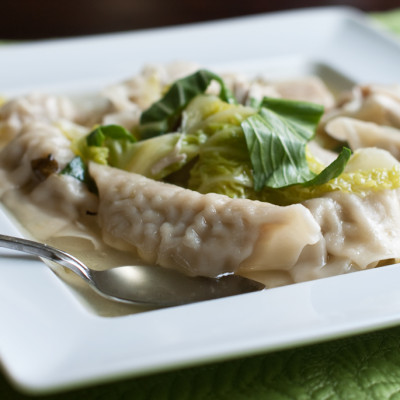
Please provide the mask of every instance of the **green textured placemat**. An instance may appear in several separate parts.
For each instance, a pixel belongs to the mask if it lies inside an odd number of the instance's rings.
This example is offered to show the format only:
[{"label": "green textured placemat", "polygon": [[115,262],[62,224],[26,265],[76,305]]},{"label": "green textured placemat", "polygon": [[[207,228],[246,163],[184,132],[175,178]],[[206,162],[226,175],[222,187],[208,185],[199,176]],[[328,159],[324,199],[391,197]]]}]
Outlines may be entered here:
[{"label": "green textured placemat", "polygon": [[400,8],[388,12],[374,13],[370,14],[372,18],[390,31],[400,35]]},{"label": "green textured placemat", "polygon": [[[118,400],[123,399],[146,400],[284,400],[390,400],[400,400],[400,327],[299,348],[282,351],[225,362],[127,380],[90,388],[66,392],[62,394],[34,397],[39,400]],[[373,18],[391,31],[400,34],[400,9],[392,12],[372,14]],[[0,400],[25,400],[33,398],[15,390],[0,373]]]},{"label": "green textured placemat", "polygon": [[[56,395],[35,397],[40,400],[120,400],[124,399],[145,400],[267,400],[368,400],[393,400],[400,399],[400,326],[382,331],[319,344],[226,362],[149,376]],[[15,392],[2,377],[0,383],[0,399],[5,400],[26,400],[32,398]]]}]

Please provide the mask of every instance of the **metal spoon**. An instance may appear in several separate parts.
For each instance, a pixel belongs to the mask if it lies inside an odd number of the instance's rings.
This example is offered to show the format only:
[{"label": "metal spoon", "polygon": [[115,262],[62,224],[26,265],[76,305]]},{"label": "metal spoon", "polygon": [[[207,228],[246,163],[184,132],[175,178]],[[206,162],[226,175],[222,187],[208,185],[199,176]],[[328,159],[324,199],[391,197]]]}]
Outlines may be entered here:
[{"label": "metal spoon", "polygon": [[191,277],[174,270],[154,266],[123,266],[101,271],[93,270],[89,268],[79,260],[68,253],[45,244],[25,239],[0,234],[0,246],[11,249],[39,256],[57,263],[71,270],[82,278],[99,294],[109,299],[122,302],[161,307],[178,305],[236,295],[261,290],[265,288],[264,284],[236,275],[225,275],[218,278],[198,277]]}]

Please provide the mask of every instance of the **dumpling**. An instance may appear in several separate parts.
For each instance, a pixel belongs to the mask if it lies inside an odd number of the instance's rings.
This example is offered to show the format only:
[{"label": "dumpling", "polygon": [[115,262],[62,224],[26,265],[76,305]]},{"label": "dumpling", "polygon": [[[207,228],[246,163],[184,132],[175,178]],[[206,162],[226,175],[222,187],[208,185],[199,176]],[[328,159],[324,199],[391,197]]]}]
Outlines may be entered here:
[{"label": "dumpling", "polygon": [[[26,185],[29,183],[35,184],[42,180],[46,177],[41,175],[45,168],[49,174],[60,170],[75,156],[71,149],[71,143],[58,128],[47,124],[43,122],[33,122],[25,127],[21,133],[5,147],[0,154],[0,167],[9,172],[9,180],[18,187]],[[42,160],[43,169],[39,167]]]},{"label": "dumpling", "polygon": [[323,105],[325,109],[329,109],[333,107],[335,102],[334,97],[321,79],[315,76],[309,76],[307,77],[277,81],[272,85],[280,97],[288,99],[306,101]]},{"label": "dumpling", "polygon": [[115,113],[130,111],[136,114],[138,110],[141,111],[147,108],[161,97],[166,86],[179,79],[194,72],[200,68],[196,63],[182,62],[174,62],[166,65],[149,65],[144,67],[141,72],[132,78],[121,83],[109,86],[103,92],[103,96],[110,101]]},{"label": "dumpling", "polygon": [[[244,199],[233,199],[217,194],[202,194],[173,185],[155,181],[139,175],[92,163],[89,169],[99,189],[99,201],[98,218],[104,241],[115,248],[138,253],[146,262],[180,270],[197,275],[215,276],[227,272],[235,272],[263,282],[269,287],[296,282],[300,282],[372,267],[400,258],[400,189],[369,191],[362,195],[335,191],[302,203],[285,207]],[[398,169],[399,163],[387,152],[380,149],[365,149],[356,153],[349,162],[345,172],[351,173],[370,168]]]},{"label": "dumpling", "polygon": [[322,119],[321,124],[323,126],[332,119],[339,116],[349,117],[382,125],[400,128],[400,86],[394,85],[390,86],[376,85],[366,85],[362,86],[355,86],[349,95],[345,96],[339,101],[339,105],[334,109],[326,114]]},{"label": "dumpling", "polygon": [[173,62],[166,65],[149,65],[144,67],[141,72],[132,78],[121,83],[112,85],[106,88],[102,94],[103,98],[109,102],[110,108],[103,114],[101,122],[103,125],[114,124],[120,125],[130,130],[138,124],[142,111],[148,108],[154,102],[160,99],[166,87],[176,80],[194,72],[199,68],[198,64],[186,62]]},{"label": "dumpling", "polygon": [[[249,104],[252,99],[261,100],[265,97],[283,98],[288,99],[312,102],[323,105],[327,109],[331,109],[335,103],[334,97],[325,84],[319,77],[311,76],[300,77],[295,79],[279,80],[271,80],[264,78],[250,79],[241,74],[235,74],[222,74],[221,76],[226,84],[231,89],[235,96],[241,104]],[[217,84],[208,91],[217,95],[218,89]]]},{"label": "dumpling", "polygon": [[[400,189],[395,181],[392,189],[374,191],[371,181],[369,190],[357,194],[338,191],[329,192],[321,197],[305,201],[301,203],[310,210],[313,216],[321,228],[323,238],[319,244],[327,260],[326,265],[319,267],[306,260],[306,265],[291,270],[294,281],[309,280],[324,276],[337,275],[351,271],[375,267],[379,264],[389,263],[394,260],[400,258]],[[390,171],[399,170],[400,164],[391,154],[384,150],[376,148],[367,148],[355,151],[344,170],[346,174],[354,174],[373,170]]]},{"label": "dumpling", "polygon": [[166,267],[179,269],[194,275],[217,276],[226,272],[233,272],[239,269],[289,269],[296,264],[304,249],[308,246],[317,243],[321,238],[320,228],[308,210],[303,205],[293,205],[285,207],[244,199],[232,199],[226,196],[215,194],[202,194],[173,185],[154,181],[143,176],[92,163],[90,167],[90,172],[96,182],[99,192],[99,205],[98,216],[103,238],[107,244],[122,250],[137,251],[146,262],[153,263]]},{"label": "dumpling", "polygon": [[396,158],[400,161],[400,129],[386,126],[381,126],[372,122],[368,122],[346,117],[337,117],[326,124],[326,132],[332,137],[338,140],[347,142],[352,150],[371,147],[377,147],[388,151]]},{"label": "dumpling", "polygon": [[311,212],[320,226],[323,233],[326,252],[332,260],[342,260],[343,264],[352,266],[354,270],[372,268],[381,263],[400,258],[400,190],[396,189],[376,192],[365,197],[339,192],[333,192],[321,198],[307,200],[304,204]]},{"label": "dumpling", "polygon": [[0,107],[0,147],[16,136],[25,126],[36,121],[46,123],[57,121],[61,119],[74,120],[78,114],[72,102],[68,99],[63,97],[59,97],[42,94],[32,94],[24,97],[14,99],[6,103]]},{"label": "dumpling", "polygon": [[[247,271],[238,270],[248,277],[266,283],[268,287],[312,280],[394,263],[400,261],[400,189],[390,189],[375,191],[369,190],[361,194],[346,193],[339,191],[329,192],[320,197],[304,201],[303,205],[308,208],[321,229],[321,239],[315,244],[304,249],[296,264],[289,269],[275,270],[268,270],[264,268]],[[345,172],[350,174],[373,169],[385,169],[389,171],[395,168],[399,169],[399,162],[386,151],[374,148],[358,150],[352,157],[346,167]]]},{"label": "dumpling", "polygon": [[97,208],[97,197],[91,193],[83,183],[69,176],[58,174],[71,160],[74,156],[71,147],[71,143],[64,135],[60,129],[42,122],[34,122],[25,126],[21,133],[8,144],[0,153],[0,169],[2,181],[0,193],[0,198],[12,210],[14,201],[13,188],[17,191],[21,190],[31,202],[41,206],[45,205],[47,211],[63,214],[75,222],[88,211],[95,213]]}]

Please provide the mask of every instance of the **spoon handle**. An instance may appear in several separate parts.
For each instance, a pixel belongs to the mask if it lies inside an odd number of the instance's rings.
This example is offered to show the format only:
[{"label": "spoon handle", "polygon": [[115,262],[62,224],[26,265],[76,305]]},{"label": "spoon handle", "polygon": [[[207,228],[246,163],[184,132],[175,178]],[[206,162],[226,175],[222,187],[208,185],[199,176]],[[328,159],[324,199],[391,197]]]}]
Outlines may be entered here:
[{"label": "spoon handle", "polygon": [[49,245],[25,239],[0,234],[0,247],[2,247],[27,253],[41,257],[57,263],[71,270],[88,282],[92,281],[90,269],[80,261],[71,255]]}]

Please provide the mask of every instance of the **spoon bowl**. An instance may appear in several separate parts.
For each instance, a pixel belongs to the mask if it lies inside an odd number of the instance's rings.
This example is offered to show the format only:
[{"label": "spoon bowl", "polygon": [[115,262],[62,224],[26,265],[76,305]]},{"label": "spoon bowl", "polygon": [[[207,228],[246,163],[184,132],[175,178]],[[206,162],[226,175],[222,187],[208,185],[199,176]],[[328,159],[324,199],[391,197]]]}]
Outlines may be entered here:
[{"label": "spoon bowl", "polygon": [[214,278],[198,276],[189,276],[174,270],[155,266],[136,265],[116,267],[100,271],[91,269],[75,257],[66,252],[48,245],[30,240],[6,235],[0,235],[0,247],[7,248],[31,254],[47,259],[71,270],[87,282],[91,288],[104,297],[115,301],[147,306],[166,307],[214,299],[262,290],[266,287],[258,282],[233,274],[229,274]]}]

